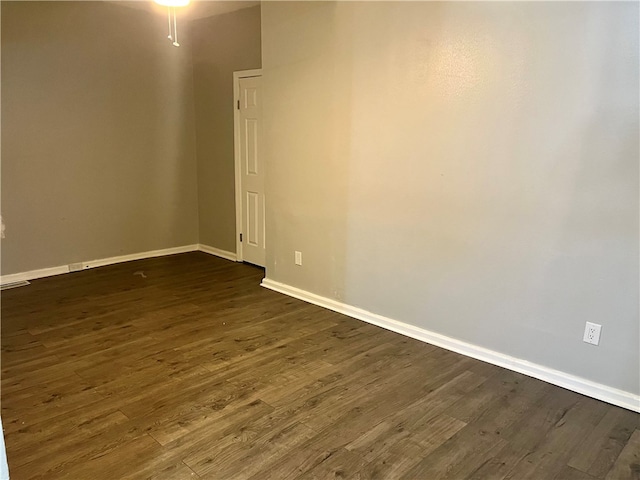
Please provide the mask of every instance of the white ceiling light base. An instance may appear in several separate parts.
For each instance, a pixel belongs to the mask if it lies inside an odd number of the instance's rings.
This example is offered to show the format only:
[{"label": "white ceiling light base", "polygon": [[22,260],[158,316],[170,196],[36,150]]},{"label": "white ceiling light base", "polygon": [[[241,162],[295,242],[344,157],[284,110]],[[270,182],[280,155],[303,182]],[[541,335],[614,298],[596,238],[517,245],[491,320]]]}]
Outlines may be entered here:
[{"label": "white ceiling light base", "polygon": [[154,0],[154,2],[160,5],[167,7],[182,7],[187,6],[190,2],[190,0]]}]

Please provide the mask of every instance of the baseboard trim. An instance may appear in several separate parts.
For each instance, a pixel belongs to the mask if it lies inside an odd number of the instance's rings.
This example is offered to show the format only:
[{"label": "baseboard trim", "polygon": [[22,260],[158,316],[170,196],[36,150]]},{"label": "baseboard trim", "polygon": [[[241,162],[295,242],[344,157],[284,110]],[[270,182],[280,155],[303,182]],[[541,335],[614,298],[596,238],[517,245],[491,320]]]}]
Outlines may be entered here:
[{"label": "baseboard trim", "polygon": [[66,266],[51,267],[13,274],[5,275],[0,276],[0,284],[6,284],[37,279],[40,278],[58,275],[60,274],[69,273],[69,265],[64,265]]},{"label": "baseboard trim", "polygon": [[170,255],[190,252],[198,250],[198,245],[196,244],[182,246],[137,253],[126,255],[94,260],[86,262],[82,262],[83,269],[93,268],[131,261]]},{"label": "baseboard trim", "polygon": [[[136,260],[189,252],[198,250],[199,249],[197,244],[183,246],[137,253],[94,260],[72,264],[79,266],[78,270],[82,270]],[[70,265],[40,269],[19,273],[0,276],[0,284],[5,284],[47,277],[71,272],[70,271]]]},{"label": "baseboard trim", "polygon": [[71,270],[69,265],[46,268],[0,276],[0,285],[31,280],[93,268],[131,261],[176,254],[196,251],[200,251],[236,262],[237,260],[236,254],[203,244],[193,244],[183,246],[136,253],[125,255],[92,260],[73,264],[78,270]]},{"label": "baseboard trim", "polygon": [[560,371],[504,354],[427,330],[380,315],[285,284],[265,278],[260,285],[265,288],[308,302],[395,332],[451,351],[514,371],[620,407],[634,411],[640,412],[640,395],[620,390]]},{"label": "baseboard trim", "polygon": [[198,244],[198,250],[205,253],[213,255],[218,257],[236,262],[237,261],[237,257],[236,253],[220,249],[203,244]]},{"label": "baseboard trim", "polygon": [[25,280],[25,281],[14,282],[10,283],[0,284],[0,290],[4,290],[22,287],[22,286],[26,286],[30,285],[30,282]]}]

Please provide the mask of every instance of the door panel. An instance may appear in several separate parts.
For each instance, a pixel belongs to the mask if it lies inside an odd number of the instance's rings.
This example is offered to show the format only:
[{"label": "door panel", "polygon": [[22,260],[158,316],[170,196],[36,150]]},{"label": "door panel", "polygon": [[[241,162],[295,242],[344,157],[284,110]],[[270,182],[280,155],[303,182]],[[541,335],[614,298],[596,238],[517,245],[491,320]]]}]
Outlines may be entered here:
[{"label": "door panel", "polygon": [[247,234],[246,239],[246,244],[252,247],[260,247],[259,228],[259,218],[260,216],[258,212],[259,206],[259,192],[247,192],[246,202],[247,206],[247,219],[246,230]]},{"label": "door panel", "polygon": [[244,121],[245,130],[244,134],[246,139],[245,149],[246,153],[246,163],[245,168],[248,175],[258,175],[258,160],[257,156],[258,152],[258,120],[251,118],[249,118]]}]

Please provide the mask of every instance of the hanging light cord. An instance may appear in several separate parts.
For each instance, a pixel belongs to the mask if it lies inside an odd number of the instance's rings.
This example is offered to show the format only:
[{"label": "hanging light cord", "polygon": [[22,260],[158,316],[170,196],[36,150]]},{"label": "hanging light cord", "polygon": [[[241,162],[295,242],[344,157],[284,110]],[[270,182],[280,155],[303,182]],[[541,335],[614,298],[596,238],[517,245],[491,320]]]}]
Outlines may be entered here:
[{"label": "hanging light cord", "polygon": [[166,37],[170,40],[173,40],[172,32],[171,17],[170,7],[167,7],[168,25],[168,37]]},{"label": "hanging light cord", "polygon": [[186,7],[190,2],[190,0],[153,0],[157,4],[167,8],[167,17],[168,33],[167,38],[171,41],[173,46],[178,47],[180,46],[178,39],[177,24],[177,11],[176,7]]},{"label": "hanging light cord", "polygon": [[171,41],[174,46],[178,47],[181,45],[178,43],[177,22],[177,16],[175,7],[171,7],[167,7],[168,29],[168,34],[167,38]]},{"label": "hanging light cord", "polygon": [[175,36],[173,43],[174,46],[178,47],[180,46],[178,42],[177,23],[177,18],[176,11],[175,7],[173,7],[173,11],[174,29],[174,38]]}]

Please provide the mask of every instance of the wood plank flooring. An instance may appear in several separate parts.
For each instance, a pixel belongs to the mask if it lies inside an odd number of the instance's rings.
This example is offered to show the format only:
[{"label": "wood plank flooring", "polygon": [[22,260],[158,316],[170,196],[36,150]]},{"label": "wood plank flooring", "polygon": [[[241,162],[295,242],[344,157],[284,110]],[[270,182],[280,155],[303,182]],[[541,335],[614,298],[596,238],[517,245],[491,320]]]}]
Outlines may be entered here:
[{"label": "wood plank flooring", "polygon": [[619,480],[640,478],[640,432],[638,415],[552,385],[428,345],[259,287],[264,271],[197,252],[122,264],[33,281],[31,286],[2,291],[2,414],[11,479],[255,479],[514,479]]}]

